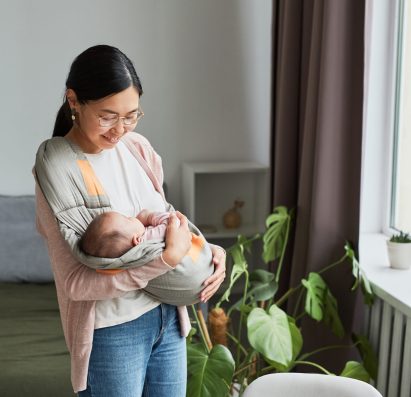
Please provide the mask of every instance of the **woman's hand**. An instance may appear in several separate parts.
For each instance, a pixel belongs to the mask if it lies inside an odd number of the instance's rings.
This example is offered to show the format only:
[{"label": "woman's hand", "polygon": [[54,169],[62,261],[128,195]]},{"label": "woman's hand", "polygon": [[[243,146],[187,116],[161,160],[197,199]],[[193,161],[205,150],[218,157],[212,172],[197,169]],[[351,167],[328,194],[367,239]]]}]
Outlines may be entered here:
[{"label": "woman's hand", "polygon": [[207,302],[215,293],[218,289],[225,278],[226,272],[226,264],[225,266],[226,259],[226,255],[225,251],[221,248],[210,244],[213,256],[213,261],[215,268],[213,275],[208,278],[204,283],[205,288],[202,291],[200,295],[200,300],[203,302]]},{"label": "woman's hand", "polygon": [[191,248],[191,238],[192,236],[189,230],[187,219],[184,215],[177,211],[175,213],[171,213],[168,222],[165,239],[166,247],[162,255],[163,260],[169,265],[173,267],[176,267]]}]

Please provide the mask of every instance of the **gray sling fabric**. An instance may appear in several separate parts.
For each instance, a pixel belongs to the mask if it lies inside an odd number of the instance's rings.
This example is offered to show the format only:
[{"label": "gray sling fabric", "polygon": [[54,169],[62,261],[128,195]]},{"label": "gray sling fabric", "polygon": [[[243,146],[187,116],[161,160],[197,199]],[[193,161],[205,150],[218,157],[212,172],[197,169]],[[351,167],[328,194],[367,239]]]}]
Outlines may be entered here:
[{"label": "gray sling fabric", "polygon": [[[141,266],[158,257],[166,245],[163,240],[153,240],[144,242],[134,247],[119,258],[99,258],[88,255],[81,251],[78,244],[80,238],[93,218],[102,213],[111,210],[110,202],[92,169],[85,155],[76,145],[61,137],[55,137],[42,143],[38,150],[34,169],[36,179],[58,222],[59,228],[63,237],[68,243],[73,254],[80,262],[89,267],[97,270],[128,269]],[[144,290],[153,297],[165,303],[177,305],[187,305],[198,301],[198,295],[202,288],[203,281],[213,273],[212,256],[211,251],[197,227],[189,221],[189,229],[204,242],[201,247],[197,247],[196,255],[187,255],[175,269],[151,281]],[[168,210],[174,209],[170,204]]]}]

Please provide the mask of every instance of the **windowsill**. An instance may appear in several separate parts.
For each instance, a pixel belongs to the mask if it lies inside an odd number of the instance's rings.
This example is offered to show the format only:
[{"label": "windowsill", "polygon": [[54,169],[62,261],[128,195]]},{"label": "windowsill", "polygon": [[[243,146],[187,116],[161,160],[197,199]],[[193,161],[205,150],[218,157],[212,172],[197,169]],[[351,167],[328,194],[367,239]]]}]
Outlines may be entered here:
[{"label": "windowsill", "polygon": [[359,259],[362,268],[374,288],[375,294],[382,299],[398,309],[411,318],[411,269],[407,270],[399,270],[390,268],[388,258],[386,244],[387,236],[380,234],[363,234],[360,236]]}]

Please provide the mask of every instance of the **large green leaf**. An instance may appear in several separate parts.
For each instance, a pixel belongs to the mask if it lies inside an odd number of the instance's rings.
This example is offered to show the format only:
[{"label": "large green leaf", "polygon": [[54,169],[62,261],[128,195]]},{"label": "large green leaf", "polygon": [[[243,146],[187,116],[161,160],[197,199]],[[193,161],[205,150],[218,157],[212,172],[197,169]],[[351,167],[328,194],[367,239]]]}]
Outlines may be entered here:
[{"label": "large green leaf", "polygon": [[269,313],[260,308],[254,308],[250,313],[247,320],[248,336],[249,341],[254,349],[268,359],[287,366],[292,359],[292,338],[289,324],[286,313],[275,305],[271,305]]},{"label": "large green leaf", "polygon": [[344,336],[345,332],[340,318],[338,312],[338,306],[336,298],[332,295],[331,291],[327,287],[327,293],[325,301],[325,311],[324,322],[331,327],[334,334],[340,337],[340,338]]},{"label": "large green leaf", "polygon": [[237,302],[232,305],[228,311],[228,313],[230,313],[235,310],[238,311],[242,312],[247,315],[255,306],[256,308],[256,304],[255,301],[253,305],[245,304],[243,304],[243,297],[241,297]]},{"label": "large green leaf", "polygon": [[231,294],[231,291],[234,285],[237,281],[247,270],[248,266],[247,261],[245,257],[244,250],[245,242],[244,244],[245,238],[241,235],[239,235],[236,242],[228,251],[232,258],[233,264],[230,276],[230,282],[228,287],[219,302],[228,301]]},{"label": "large green leaf", "polygon": [[187,346],[188,372],[187,397],[227,397],[231,383],[235,366],[234,360],[230,352],[225,346],[219,345],[215,345],[209,353],[205,350],[203,346],[199,344],[191,344]]},{"label": "large green leaf", "polygon": [[355,361],[348,361],[340,375],[345,377],[357,379],[368,383],[370,380],[370,376],[366,369],[359,363]]},{"label": "large green leaf", "polygon": [[241,245],[246,252],[251,253],[251,249],[252,247],[253,241],[260,238],[260,236],[257,232],[252,238],[247,238],[246,236],[240,235],[237,238],[237,245]]},{"label": "large green leaf", "polygon": [[378,358],[366,336],[360,335],[352,334],[352,340],[356,343],[362,359],[363,361],[363,365],[372,378],[376,381],[378,370]]},{"label": "large green leaf", "polygon": [[288,316],[288,320],[291,334],[292,342],[292,361],[286,366],[266,358],[266,360],[270,365],[276,369],[281,372],[288,372],[294,364],[294,362],[301,351],[303,344],[303,340],[302,335],[299,328],[296,326],[295,321],[292,317]]},{"label": "large green leaf", "polygon": [[257,269],[251,273],[249,278],[250,282],[250,288],[247,292],[246,299],[247,304],[245,306],[243,302],[244,301],[243,296],[234,304],[230,307],[229,312],[236,310],[241,311],[248,314],[251,309],[256,306],[256,301],[262,301],[267,300],[273,297],[276,292],[278,288],[278,284],[275,282],[273,273],[266,271],[262,269]]},{"label": "large green leaf", "polygon": [[230,282],[228,287],[219,302],[228,301],[231,294],[232,289],[234,285],[241,276],[248,271],[248,267],[247,260],[245,256],[245,251],[251,252],[252,242],[257,239],[261,237],[257,234],[250,239],[248,239],[240,234],[237,238],[237,242],[227,250],[231,256],[233,263],[232,270],[230,276]]},{"label": "large green leaf", "polygon": [[344,334],[344,329],[338,314],[338,306],[337,301],[322,278],[318,273],[312,272],[309,275],[308,280],[303,279],[302,283],[307,290],[305,309],[309,316],[318,321],[323,321],[330,326],[332,330],[337,336],[342,337]]},{"label": "large green leaf", "polygon": [[244,248],[244,237],[240,234],[237,239],[237,243],[235,244],[228,250],[233,259],[233,263],[238,265],[238,266],[242,267],[243,270],[246,270],[247,266],[247,261],[245,257]]},{"label": "large green leaf", "polygon": [[263,269],[257,269],[250,273],[250,281],[251,283],[255,282],[268,283],[274,279],[275,275],[274,273],[267,271]]},{"label": "large green leaf", "polygon": [[226,301],[228,302],[231,294],[231,291],[234,285],[237,281],[242,275],[245,271],[244,268],[245,267],[240,264],[234,264],[231,271],[229,287],[228,287],[220,300],[221,302]]},{"label": "large green leaf", "polygon": [[276,259],[280,257],[286,241],[286,237],[288,225],[291,217],[290,213],[288,213],[287,208],[283,206],[279,206],[274,209],[274,212],[267,217],[266,221],[266,225],[267,229],[263,236],[263,260],[267,263]]},{"label": "large green leaf", "polygon": [[250,284],[251,288],[248,294],[253,297],[257,301],[263,301],[271,299],[274,296],[278,289],[278,284],[274,279],[275,275],[271,272],[262,269],[258,269],[250,273]]},{"label": "large green leaf", "polygon": [[345,335],[344,327],[342,324],[340,317],[338,313],[338,305],[337,300],[328,288],[327,291],[327,297],[325,301],[325,313],[324,322],[330,327],[334,334],[341,338]]},{"label": "large green leaf", "polygon": [[322,321],[324,317],[324,311],[325,305],[324,301],[328,288],[326,284],[320,275],[317,273],[310,272],[309,275],[308,280],[302,278],[302,284],[307,290],[305,305],[305,310],[308,315],[314,319],[318,321]]},{"label": "large green leaf", "polygon": [[350,260],[352,268],[352,273],[355,279],[355,281],[351,289],[353,290],[357,289],[360,284],[361,286],[361,290],[364,298],[364,302],[368,305],[372,305],[374,300],[374,296],[371,285],[369,281],[362,270],[360,265],[355,255],[354,250],[347,241],[344,247],[346,253]]}]

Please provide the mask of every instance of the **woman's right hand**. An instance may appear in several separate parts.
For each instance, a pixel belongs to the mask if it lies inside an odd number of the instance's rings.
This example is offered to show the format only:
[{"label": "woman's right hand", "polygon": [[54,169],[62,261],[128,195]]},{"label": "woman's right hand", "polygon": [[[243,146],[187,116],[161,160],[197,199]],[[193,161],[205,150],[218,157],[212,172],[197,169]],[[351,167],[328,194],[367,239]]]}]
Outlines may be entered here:
[{"label": "woman's right hand", "polygon": [[165,241],[166,247],[162,255],[164,261],[169,265],[173,267],[176,267],[191,248],[191,232],[189,231],[187,218],[182,214],[177,211],[175,213],[171,213],[169,219],[166,231]]}]

